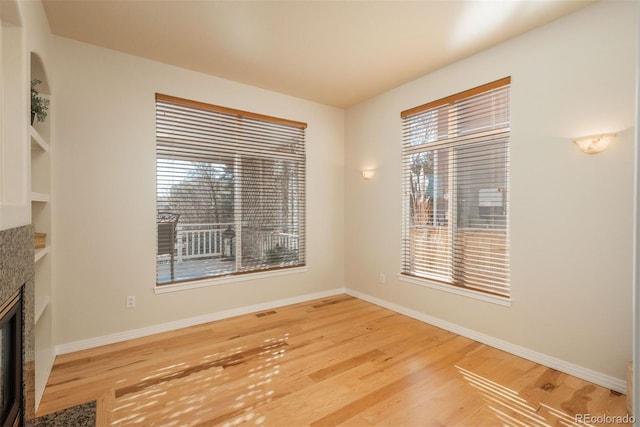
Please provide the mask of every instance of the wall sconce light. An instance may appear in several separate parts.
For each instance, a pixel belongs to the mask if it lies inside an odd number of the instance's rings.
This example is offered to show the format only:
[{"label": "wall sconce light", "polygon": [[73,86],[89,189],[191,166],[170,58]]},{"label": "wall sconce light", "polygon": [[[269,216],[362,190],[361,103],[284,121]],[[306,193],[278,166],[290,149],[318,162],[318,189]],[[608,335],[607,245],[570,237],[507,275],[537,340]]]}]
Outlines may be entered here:
[{"label": "wall sconce light", "polygon": [[574,139],[574,143],[585,153],[590,154],[595,154],[605,150],[616,136],[613,132],[608,134],[604,134],[592,135],[578,138]]},{"label": "wall sconce light", "polygon": [[368,180],[372,179],[375,175],[376,170],[374,169],[363,169],[361,172],[362,177],[366,180]]}]

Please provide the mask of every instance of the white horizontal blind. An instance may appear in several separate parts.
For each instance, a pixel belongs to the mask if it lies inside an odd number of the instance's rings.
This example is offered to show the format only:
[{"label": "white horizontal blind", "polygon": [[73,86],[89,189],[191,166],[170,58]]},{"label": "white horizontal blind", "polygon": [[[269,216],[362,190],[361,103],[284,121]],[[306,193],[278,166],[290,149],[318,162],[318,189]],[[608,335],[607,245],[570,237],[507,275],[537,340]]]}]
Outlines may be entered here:
[{"label": "white horizontal blind", "polygon": [[503,296],[509,296],[509,150],[510,128],[510,77],[403,112],[403,213],[402,270],[403,274]]},{"label": "white horizontal blind", "polygon": [[156,101],[157,174],[157,228],[158,232],[157,259],[157,281],[159,285],[235,274],[301,266],[305,265],[305,124],[157,94]]}]

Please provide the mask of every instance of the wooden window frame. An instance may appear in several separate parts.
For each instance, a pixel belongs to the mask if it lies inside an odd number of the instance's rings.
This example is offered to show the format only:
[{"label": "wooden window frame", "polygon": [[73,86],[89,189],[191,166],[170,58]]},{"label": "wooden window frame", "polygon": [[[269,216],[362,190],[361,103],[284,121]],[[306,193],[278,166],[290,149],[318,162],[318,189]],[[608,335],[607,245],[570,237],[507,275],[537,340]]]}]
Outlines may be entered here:
[{"label": "wooden window frame", "polygon": [[[193,206],[189,205],[189,194],[186,190],[172,199],[160,190],[175,187],[169,182],[187,182],[186,172],[172,169],[169,163],[177,163],[177,168],[193,169],[193,165],[203,163],[213,168],[223,168],[229,176],[226,189],[227,198],[232,207],[224,211],[228,220],[227,229],[234,233],[233,239],[225,240],[223,230],[207,230],[204,239],[196,241],[197,249],[205,248],[203,253],[189,256],[215,258],[225,251],[224,242],[233,241],[233,247],[227,253],[236,265],[202,272],[195,270],[191,276],[176,277],[174,270],[175,259],[182,246],[174,241],[168,245],[177,248],[170,252],[171,273],[169,279],[160,274],[160,265],[165,263],[166,242],[160,242],[161,223],[158,223],[158,240],[156,288],[192,287],[194,281],[229,282],[231,277],[260,277],[287,270],[300,271],[306,269],[306,186],[305,123],[156,93],[157,199],[158,214],[178,213],[166,209],[169,199],[182,202],[183,209],[188,215],[207,216],[195,207],[200,197],[196,178],[191,179],[189,185],[193,185]],[[288,233],[272,231],[270,236],[261,238],[261,231],[254,227],[252,239],[261,239],[258,258],[249,261],[243,246],[243,235],[253,224],[253,219],[267,218],[268,225],[287,228],[289,223],[292,228]],[[283,191],[291,195],[282,200],[278,195]],[[273,183],[278,183],[282,180],[282,188],[275,188]],[[162,238],[167,239],[163,230]]]}]

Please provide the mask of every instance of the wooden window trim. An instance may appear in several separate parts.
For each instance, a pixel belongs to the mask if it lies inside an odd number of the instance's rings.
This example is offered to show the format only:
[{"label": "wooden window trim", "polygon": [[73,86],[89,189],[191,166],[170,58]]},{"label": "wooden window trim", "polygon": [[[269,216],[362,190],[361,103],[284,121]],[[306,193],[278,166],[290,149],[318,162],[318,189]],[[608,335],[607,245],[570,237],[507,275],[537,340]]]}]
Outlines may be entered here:
[{"label": "wooden window trim", "polygon": [[415,114],[443,105],[447,104],[485,92],[490,90],[509,85],[512,81],[510,76],[473,88],[424,104],[412,108],[401,112],[401,118],[404,119]]},{"label": "wooden window trim", "polygon": [[245,117],[292,127],[303,129],[307,129],[307,123],[256,113],[220,106],[173,96],[156,93],[156,101],[163,101],[183,106],[234,115],[240,117]]}]

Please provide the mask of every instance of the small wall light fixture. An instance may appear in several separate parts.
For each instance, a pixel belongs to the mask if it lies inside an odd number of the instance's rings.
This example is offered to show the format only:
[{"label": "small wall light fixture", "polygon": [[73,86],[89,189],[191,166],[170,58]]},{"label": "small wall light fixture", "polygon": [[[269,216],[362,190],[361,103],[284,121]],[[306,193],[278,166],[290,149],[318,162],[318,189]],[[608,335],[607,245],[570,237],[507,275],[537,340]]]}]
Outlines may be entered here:
[{"label": "small wall light fixture", "polygon": [[593,135],[577,138],[574,139],[574,143],[585,153],[590,154],[595,154],[604,151],[608,147],[612,140],[616,137],[616,133],[610,133],[604,134]]},{"label": "small wall light fixture", "polygon": [[375,176],[376,170],[374,169],[363,169],[361,172],[362,177],[366,180],[370,180],[371,179]]}]

